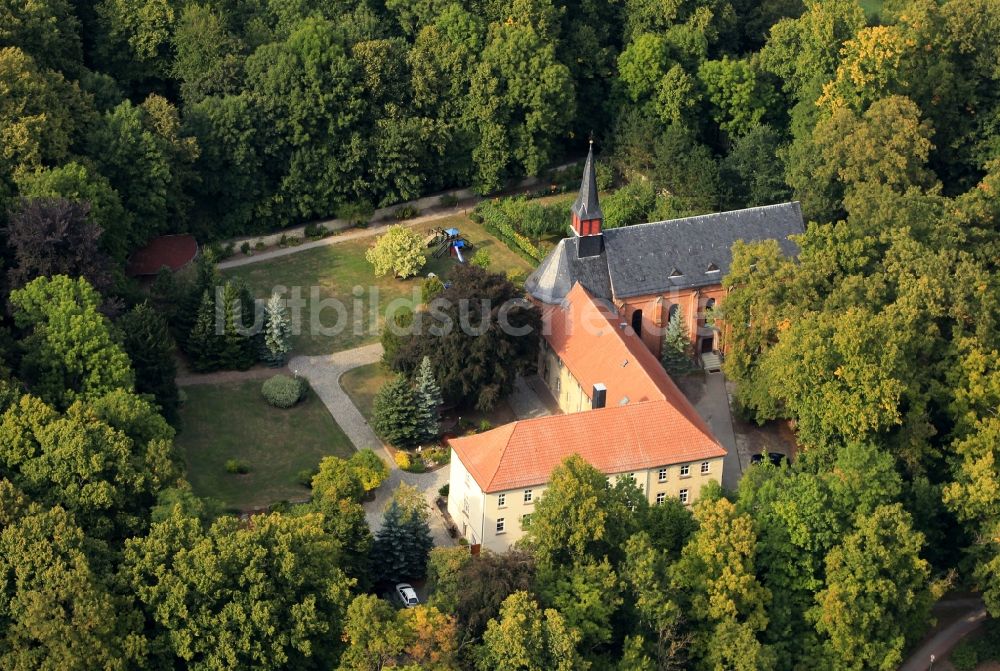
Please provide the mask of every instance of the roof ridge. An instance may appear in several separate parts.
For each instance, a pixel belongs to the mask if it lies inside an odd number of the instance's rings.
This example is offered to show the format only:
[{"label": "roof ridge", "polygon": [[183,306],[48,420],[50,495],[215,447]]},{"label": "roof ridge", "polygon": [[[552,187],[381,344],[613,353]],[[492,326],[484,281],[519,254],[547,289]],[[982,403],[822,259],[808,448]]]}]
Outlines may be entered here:
[{"label": "roof ridge", "polygon": [[677,223],[697,219],[702,219],[729,214],[749,212],[761,210],[766,210],[793,205],[801,207],[800,201],[786,201],[786,202],[742,208],[717,212],[712,212],[703,214],[664,220],[649,222],[611,229],[604,231],[606,233],[616,230],[629,230],[654,225],[669,223]]}]

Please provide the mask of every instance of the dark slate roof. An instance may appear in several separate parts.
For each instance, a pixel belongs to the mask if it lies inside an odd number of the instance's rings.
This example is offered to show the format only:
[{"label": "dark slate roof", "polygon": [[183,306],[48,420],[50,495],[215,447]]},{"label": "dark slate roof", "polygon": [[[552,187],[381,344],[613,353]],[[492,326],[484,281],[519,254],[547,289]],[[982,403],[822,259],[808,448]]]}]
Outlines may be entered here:
[{"label": "dark slate roof", "polygon": [[598,255],[580,258],[578,250],[580,238],[574,237],[561,239],[557,246],[525,281],[525,288],[531,295],[545,303],[556,304],[561,302],[577,282],[581,284],[595,296],[607,299],[611,299],[611,286],[608,271],[608,262],[604,251]]},{"label": "dark slate roof", "polygon": [[[738,240],[749,242],[776,239],[784,255],[796,256],[799,248],[788,236],[804,232],[800,203],[793,202],[607,230],[603,231],[604,249],[598,256],[579,258],[578,249],[579,238],[564,238],[526,281],[525,288],[535,298],[546,303],[559,303],[578,281],[595,296],[607,299],[667,293],[672,289],[692,288],[718,284],[729,271],[733,244]],[[714,267],[719,269],[714,272],[705,272]]]},{"label": "dark slate roof", "polygon": [[598,190],[596,182],[596,173],[594,165],[592,143],[585,163],[580,190],[571,210],[581,220],[603,219],[603,214],[599,203]]},{"label": "dark slate roof", "polygon": [[[625,227],[604,231],[605,247],[612,292],[616,298],[667,292],[671,289],[690,288],[716,284],[728,273],[732,258],[732,246],[737,241],[753,242],[775,239],[786,256],[797,256],[799,249],[789,236],[804,233],[803,221],[799,202],[792,202]],[[713,266],[719,269],[715,272],[706,272]]]}]

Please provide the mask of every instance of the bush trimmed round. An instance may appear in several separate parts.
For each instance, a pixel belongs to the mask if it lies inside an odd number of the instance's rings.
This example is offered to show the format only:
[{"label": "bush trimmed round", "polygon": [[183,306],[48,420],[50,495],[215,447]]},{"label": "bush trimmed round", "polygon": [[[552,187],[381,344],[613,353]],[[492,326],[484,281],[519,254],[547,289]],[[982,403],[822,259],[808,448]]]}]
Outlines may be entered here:
[{"label": "bush trimmed round", "polygon": [[270,405],[280,408],[290,408],[302,399],[308,387],[301,380],[284,375],[275,375],[264,382],[261,389],[264,398]]}]

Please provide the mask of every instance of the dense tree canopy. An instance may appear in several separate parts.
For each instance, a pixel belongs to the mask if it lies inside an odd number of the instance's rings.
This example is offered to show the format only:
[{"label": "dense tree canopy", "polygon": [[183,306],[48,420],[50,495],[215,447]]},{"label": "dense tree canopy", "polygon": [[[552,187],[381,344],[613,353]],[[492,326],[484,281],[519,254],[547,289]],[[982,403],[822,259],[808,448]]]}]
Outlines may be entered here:
[{"label": "dense tree canopy", "polygon": [[[418,668],[827,669],[895,668],[927,626],[929,604],[947,584],[981,591],[993,616],[1000,616],[1000,364],[1000,95],[1000,6],[991,0],[891,0],[870,16],[857,0],[517,0],[342,2],[258,0],[0,0],[0,252],[4,310],[0,331],[0,662],[3,668]],[[504,555],[430,554],[433,606],[395,614],[374,596],[374,579],[423,574],[429,547],[423,496],[404,489],[377,544],[359,500],[387,478],[375,454],[321,464],[308,502],[240,521],[190,493],[172,446],[176,394],[170,334],[199,369],[253,365],[258,345],[235,331],[252,302],[244,285],[222,282],[205,252],[190,284],[161,275],[147,305],[120,270],[131,253],[160,233],[193,232],[204,243],[338,215],[349,216],[459,185],[494,191],[578,155],[591,135],[621,189],[603,199],[609,227],[797,199],[808,223],[794,260],[772,243],[736,246],[725,286],[726,370],[742,415],[757,422],[789,421],[801,449],[792,466],[748,468],[736,492],[707,490],[693,512],[677,500],[654,506],[624,477],[614,483],[578,458],[561,465],[533,513],[524,546]],[[445,402],[491,409],[534,362],[536,341],[499,329],[501,305],[523,293],[504,277],[462,266],[438,297],[450,303],[402,319],[425,330],[387,340],[389,364],[412,377],[426,358]],[[525,211],[523,234],[542,249],[565,230],[565,205],[494,204]],[[521,304],[505,314],[516,327],[538,328],[537,309]],[[213,332],[216,285],[224,287],[226,333]],[[412,440],[428,438],[435,418],[422,410]],[[466,321],[479,335],[462,331],[461,300],[471,302]],[[428,330],[447,321],[455,327],[445,336]]]}]

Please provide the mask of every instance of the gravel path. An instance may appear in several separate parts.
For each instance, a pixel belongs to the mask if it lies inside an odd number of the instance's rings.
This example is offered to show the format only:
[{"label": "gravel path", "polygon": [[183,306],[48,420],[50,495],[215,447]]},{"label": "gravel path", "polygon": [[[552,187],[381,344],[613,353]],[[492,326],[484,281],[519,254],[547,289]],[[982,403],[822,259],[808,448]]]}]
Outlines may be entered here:
[{"label": "gravel path", "polygon": [[[900,671],[924,671],[930,667],[930,661],[932,654],[938,663],[966,636],[978,629],[988,617],[987,611],[981,600],[977,599],[969,604],[973,607],[967,614],[957,621],[940,631],[913,653],[907,661],[900,667]],[[965,600],[955,600],[955,605]]]},{"label": "gravel path", "polygon": [[255,253],[251,256],[241,255],[219,262],[216,266],[221,270],[238,267],[283,257],[311,249],[333,245],[356,239],[370,237],[382,234],[390,225],[399,224],[410,227],[460,214],[466,214],[481,199],[476,199],[452,208],[443,209],[403,221],[397,221],[391,220],[374,223],[365,228],[348,229],[338,234],[293,246]]},{"label": "gravel path", "polygon": [[289,363],[289,369],[306,378],[328,409],[335,420],[357,449],[371,448],[382,457],[390,467],[390,475],[386,482],[376,490],[376,499],[364,504],[367,519],[373,533],[377,533],[382,521],[382,511],[401,482],[414,486],[423,493],[431,508],[430,525],[435,544],[439,546],[455,545],[447,532],[443,518],[434,503],[439,488],[449,480],[449,471],[447,467],[432,472],[419,474],[401,471],[396,465],[385,445],[376,435],[340,384],[340,377],[349,370],[379,361],[382,354],[382,347],[380,343],[365,346],[328,355],[294,357]]}]

